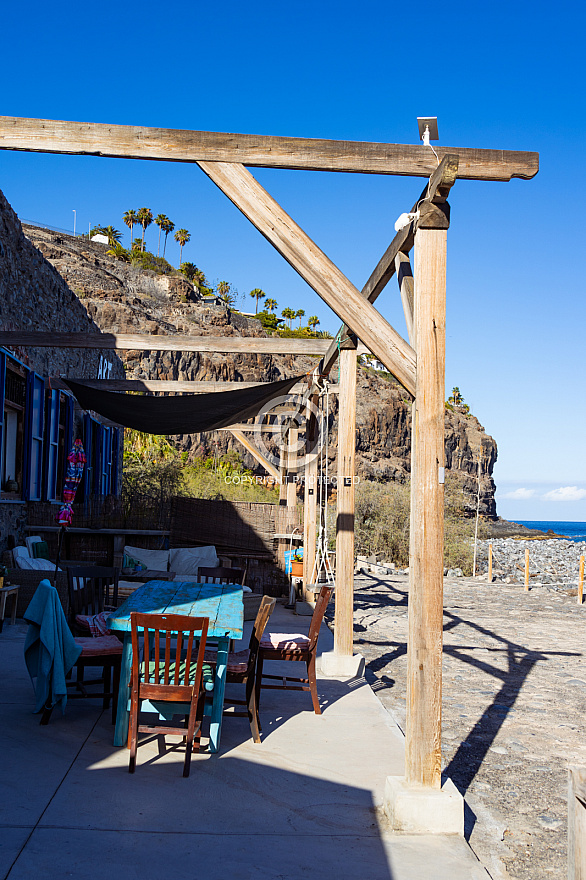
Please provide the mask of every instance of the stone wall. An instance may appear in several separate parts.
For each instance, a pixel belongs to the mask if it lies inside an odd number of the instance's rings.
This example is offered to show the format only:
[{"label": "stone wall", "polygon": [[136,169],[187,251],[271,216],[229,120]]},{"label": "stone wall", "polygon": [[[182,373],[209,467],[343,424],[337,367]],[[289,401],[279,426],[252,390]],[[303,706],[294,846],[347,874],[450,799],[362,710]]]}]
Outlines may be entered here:
[{"label": "stone wall", "polygon": [[[0,327],[5,330],[46,331],[70,331],[97,333],[101,330],[89,314],[85,306],[55,268],[24,234],[19,220],[0,191]],[[97,350],[42,348],[13,349],[14,355],[28,367],[45,377],[67,376],[81,378],[96,378],[102,354],[113,366],[112,377],[124,377],[124,370],[121,361],[115,353]],[[0,552],[6,549],[7,535],[14,535],[19,542],[23,539],[26,522],[26,504],[0,501]],[[76,421],[79,426],[80,414],[78,410]]]}]

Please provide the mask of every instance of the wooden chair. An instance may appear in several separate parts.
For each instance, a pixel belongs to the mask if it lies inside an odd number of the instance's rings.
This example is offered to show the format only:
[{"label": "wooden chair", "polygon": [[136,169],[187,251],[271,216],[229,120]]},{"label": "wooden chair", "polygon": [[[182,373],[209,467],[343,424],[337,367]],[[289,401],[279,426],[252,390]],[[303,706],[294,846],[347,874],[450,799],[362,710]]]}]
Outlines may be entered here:
[{"label": "wooden chair", "polygon": [[219,566],[217,567],[198,567],[198,572],[197,576],[201,583],[219,583],[224,584],[233,583],[242,585],[244,578],[245,570],[236,568]]},{"label": "wooden chair", "polygon": [[[311,692],[313,707],[316,714],[321,714],[317,691],[316,674],[316,662],[317,642],[322,621],[333,591],[333,587],[323,586],[319,594],[311,620],[309,635],[289,634],[265,632],[261,640],[257,663],[256,682],[256,706],[258,711],[261,688],[303,690]],[[263,665],[265,660],[294,661],[306,662],[308,678],[297,678],[263,673]],[[264,679],[276,679],[282,681],[280,685],[262,683]]]},{"label": "wooden chair", "polygon": [[[131,704],[128,739],[130,752],[129,773],[135,772],[138,733],[183,736],[186,748],[183,776],[188,778],[190,770],[191,753],[199,749],[206,691],[214,680],[208,665],[204,671],[204,656],[209,618],[170,614],[145,614],[131,612],[131,635],[133,652],[131,685]],[[188,704],[187,724],[183,727],[139,725],[139,713],[142,700]],[[185,706],[177,706],[177,714],[185,714]]]},{"label": "wooden chair", "polygon": [[[118,568],[95,566],[85,566],[67,568],[69,604],[69,618],[70,626],[74,634],[87,635],[90,628],[84,618],[97,615],[107,610],[115,610],[118,603],[118,587],[120,572]],[[83,620],[76,620],[79,616]]]},{"label": "wooden chair", "polygon": [[[68,568],[69,616],[70,626],[78,644],[82,647],[82,653],[76,665],[75,692],[70,694],[71,698],[88,697],[103,697],[103,708],[108,708],[112,699],[112,723],[115,723],[123,647],[117,636],[108,634],[92,636],[89,623],[81,623],[97,615],[105,614],[107,609],[117,608],[119,569],[96,566]],[[85,667],[102,667],[102,677],[98,679],[85,679]],[[88,694],[87,687],[103,683],[103,692]]]},{"label": "wooden chair", "polygon": [[[248,710],[239,712],[224,712],[229,716],[248,717],[254,743],[261,743],[260,737],[261,727],[256,696],[255,683],[255,677],[257,658],[261,639],[276,602],[274,598],[263,596],[253,627],[248,648],[238,652],[231,652],[228,656],[226,681],[229,683],[246,684],[246,696],[244,700],[227,697],[224,700],[236,705],[245,705]],[[208,648],[205,655],[205,660],[211,664],[216,664],[216,651]]]}]

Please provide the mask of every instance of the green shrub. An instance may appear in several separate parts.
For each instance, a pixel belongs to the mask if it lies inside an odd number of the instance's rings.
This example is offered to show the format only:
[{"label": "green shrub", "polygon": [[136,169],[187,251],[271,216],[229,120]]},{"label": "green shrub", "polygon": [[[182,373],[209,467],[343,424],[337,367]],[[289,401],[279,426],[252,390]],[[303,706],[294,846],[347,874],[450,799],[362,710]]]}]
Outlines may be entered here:
[{"label": "green shrub", "polygon": [[[364,481],[356,486],[355,515],[355,553],[362,555],[376,555],[401,567],[409,565],[410,483],[405,484]],[[448,568],[461,568],[465,575],[472,575],[473,551],[473,541],[475,520],[465,515],[463,475],[449,472],[446,476],[444,527],[444,565]],[[334,502],[328,506],[328,526],[331,550],[335,548],[336,507]],[[485,525],[479,522],[479,539],[485,535]]]}]

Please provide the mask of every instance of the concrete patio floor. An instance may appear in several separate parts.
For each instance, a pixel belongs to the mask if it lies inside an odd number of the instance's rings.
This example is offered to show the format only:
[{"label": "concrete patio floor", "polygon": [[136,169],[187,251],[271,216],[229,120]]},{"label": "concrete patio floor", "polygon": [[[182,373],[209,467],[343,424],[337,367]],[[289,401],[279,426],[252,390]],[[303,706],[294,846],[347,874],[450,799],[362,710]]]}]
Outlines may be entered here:
[{"label": "concrete patio floor", "polygon": [[[246,718],[224,718],[220,753],[194,755],[189,779],[182,778],[183,750],[175,738],[168,738],[165,752],[160,755],[156,738],[139,746],[136,774],[128,774],[128,751],[112,746],[113,727],[99,700],[70,700],[64,718],[56,711],[45,728],[32,713],[33,693],[22,655],[27,626],[20,622],[0,633],[1,691],[0,878],[27,880],[36,877],[105,880],[117,875],[127,880],[155,880],[175,875],[187,878],[293,880],[306,877],[333,880],[349,877],[367,880],[486,880],[489,876],[460,836],[406,835],[390,832],[381,807],[386,776],[403,774],[404,740],[399,728],[363,679],[342,680],[320,679],[318,685],[323,715],[314,715],[309,693],[262,691],[263,744],[254,746]],[[268,627],[276,632],[308,632],[310,617],[296,616],[278,604]],[[320,636],[320,651],[332,650],[332,634],[325,625]]]}]

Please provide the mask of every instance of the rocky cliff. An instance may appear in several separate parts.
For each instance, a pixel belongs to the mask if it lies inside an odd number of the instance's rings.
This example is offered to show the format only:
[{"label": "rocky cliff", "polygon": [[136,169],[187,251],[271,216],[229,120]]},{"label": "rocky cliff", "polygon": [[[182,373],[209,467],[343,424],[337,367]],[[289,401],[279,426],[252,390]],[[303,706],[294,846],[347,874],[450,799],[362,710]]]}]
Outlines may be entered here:
[{"label": "rocky cliff", "polygon": [[[244,318],[224,306],[204,304],[196,288],[180,276],[162,276],[132,267],[108,255],[106,246],[37,227],[27,226],[24,233],[37,250],[36,264],[28,262],[25,290],[30,291],[30,299],[43,293],[37,272],[47,273],[47,260],[68,285],[68,307],[83,317],[82,324],[97,326],[104,331],[126,333],[229,335],[257,337],[266,335],[258,321]],[[406,481],[410,470],[410,439],[411,405],[407,395],[395,382],[372,370],[359,367],[357,402],[357,474],[365,479]],[[253,381],[274,380],[312,369],[316,360],[286,356],[238,355],[128,351],[123,355],[125,375],[129,378]],[[492,472],[497,453],[496,444],[474,416],[446,408],[446,467],[459,473],[463,484],[466,509],[472,514],[476,506],[478,456],[481,456],[480,509],[485,516],[494,517],[496,513]],[[228,433],[174,437],[177,444],[192,455],[207,454],[213,442],[221,452],[234,446],[250,468],[257,469],[256,463]],[[331,395],[330,449],[335,450],[337,437],[337,398]],[[40,324],[24,313],[24,322],[16,325],[29,329]],[[81,375],[73,362],[69,370],[69,376]],[[336,467],[333,454],[331,466]]]}]

